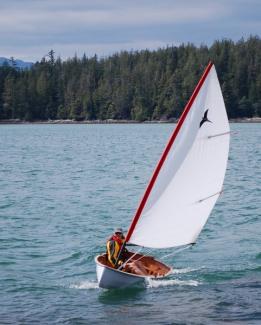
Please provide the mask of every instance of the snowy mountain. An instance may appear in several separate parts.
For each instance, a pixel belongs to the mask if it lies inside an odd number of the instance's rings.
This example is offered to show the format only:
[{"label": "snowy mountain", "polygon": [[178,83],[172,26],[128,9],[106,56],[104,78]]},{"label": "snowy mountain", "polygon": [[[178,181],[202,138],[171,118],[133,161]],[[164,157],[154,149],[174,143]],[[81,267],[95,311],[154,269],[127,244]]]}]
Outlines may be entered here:
[{"label": "snowy mountain", "polygon": [[25,62],[21,60],[15,59],[13,61],[4,57],[0,57],[0,66],[4,66],[2,65],[7,64],[10,66],[13,66],[17,68],[18,69],[30,69],[32,67],[33,63],[31,62]]}]

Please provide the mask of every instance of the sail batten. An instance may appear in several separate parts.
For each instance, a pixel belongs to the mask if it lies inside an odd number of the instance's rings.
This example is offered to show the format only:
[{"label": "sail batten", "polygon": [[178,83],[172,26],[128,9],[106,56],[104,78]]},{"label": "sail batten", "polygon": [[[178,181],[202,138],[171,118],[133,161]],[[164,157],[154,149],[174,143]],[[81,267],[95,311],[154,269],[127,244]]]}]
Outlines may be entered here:
[{"label": "sail batten", "polygon": [[[161,248],[180,246],[195,242],[219,196],[222,188],[227,162],[229,145],[229,125],[220,87],[214,66],[210,62],[193,93],[168,143],[154,172],[128,231],[126,238],[127,242],[146,247]],[[205,141],[211,137],[212,141]],[[195,202],[202,203],[195,206]],[[224,137],[220,135],[228,135]]]},{"label": "sail batten", "polygon": [[228,132],[217,134],[208,136],[208,140],[209,139],[221,136],[228,135],[232,132],[229,131]]},{"label": "sail batten", "polygon": [[198,203],[200,203],[204,201],[217,195],[219,195],[224,191],[222,190],[209,196],[199,200]]}]

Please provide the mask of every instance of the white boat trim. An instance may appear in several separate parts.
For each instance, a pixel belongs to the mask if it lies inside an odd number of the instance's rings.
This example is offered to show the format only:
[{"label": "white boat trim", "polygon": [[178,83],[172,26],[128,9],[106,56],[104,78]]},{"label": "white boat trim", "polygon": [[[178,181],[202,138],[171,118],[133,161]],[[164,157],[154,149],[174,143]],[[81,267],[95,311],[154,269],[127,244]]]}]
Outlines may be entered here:
[{"label": "white boat trim", "polygon": [[123,273],[123,274],[132,276],[133,277],[146,278],[150,278],[154,279],[163,278],[167,276],[171,273],[173,269],[169,266],[168,266],[170,269],[170,271],[163,276],[156,276],[158,277],[153,276],[149,276],[139,275],[127,272],[121,271],[120,269],[116,269],[103,264],[98,261],[99,256],[101,256],[102,255],[97,255],[95,258],[95,263],[105,268],[107,268],[115,272]]}]

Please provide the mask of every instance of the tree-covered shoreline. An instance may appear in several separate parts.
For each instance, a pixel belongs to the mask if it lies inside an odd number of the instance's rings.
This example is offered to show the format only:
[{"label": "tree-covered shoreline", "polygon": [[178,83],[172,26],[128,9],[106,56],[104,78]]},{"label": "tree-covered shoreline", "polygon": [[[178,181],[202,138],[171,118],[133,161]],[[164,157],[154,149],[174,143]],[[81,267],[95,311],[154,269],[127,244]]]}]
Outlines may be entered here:
[{"label": "tree-covered shoreline", "polygon": [[208,62],[213,61],[216,67],[228,112],[229,118],[239,118],[261,116],[261,39],[257,36],[246,39],[242,39],[237,42],[229,40],[215,41],[211,47],[203,46],[197,47],[192,44],[173,46],[153,51],[147,50],[117,53],[109,57],[98,59],[96,55],[90,59],[85,56],[81,58],[76,57],[63,61],[59,58],[55,59],[54,52],[50,51],[49,56],[36,63],[30,70],[18,70],[14,67],[4,66],[0,67],[0,120],[15,119],[30,121],[40,120],[73,119],[80,121],[85,120],[127,120],[142,121],[165,120],[178,118]]}]

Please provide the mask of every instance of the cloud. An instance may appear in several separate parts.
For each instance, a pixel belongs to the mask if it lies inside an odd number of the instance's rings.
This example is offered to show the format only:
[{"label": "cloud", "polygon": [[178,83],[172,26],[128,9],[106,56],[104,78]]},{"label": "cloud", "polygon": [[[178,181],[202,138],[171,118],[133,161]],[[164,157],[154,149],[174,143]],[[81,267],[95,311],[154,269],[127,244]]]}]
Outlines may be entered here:
[{"label": "cloud", "polygon": [[[164,0],[160,1],[154,0],[60,0],[17,0],[7,1],[0,0],[0,56],[5,55],[19,57],[28,57],[28,59],[39,59],[48,50],[53,48],[65,57],[74,55],[75,51],[82,51],[85,47],[92,53],[95,48],[97,53],[110,53],[124,49],[139,48],[161,46],[173,43],[188,42],[205,43],[210,44],[214,39],[222,37],[233,37],[258,32],[260,19],[260,3],[256,0],[232,0],[228,1],[222,0],[215,2],[208,0]],[[38,53],[40,49],[45,50],[43,54]]]},{"label": "cloud", "polygon": [[4,8],[1,13],[0,27],[2,31],[17,30],[28,32],[36,30],[49,30],[59,28],[76,28],[81,25],[84,28],[103,28],[125,26],[131,27],[139,25],[139,26],[159,24],[162,25],[171,23],[198,22],[213,20],[220,15],[227,14],[223,7],[216,4],[209,7],[200,7],[195,3],[192,7],[184,9],[181,5],[172,8],[160,7],[135,7],[131,6],[126,8],[102,9],[68,10],[62,9],[53,11],[48,8],[41,10],[35,7],[31,8],[17,9]]}]

